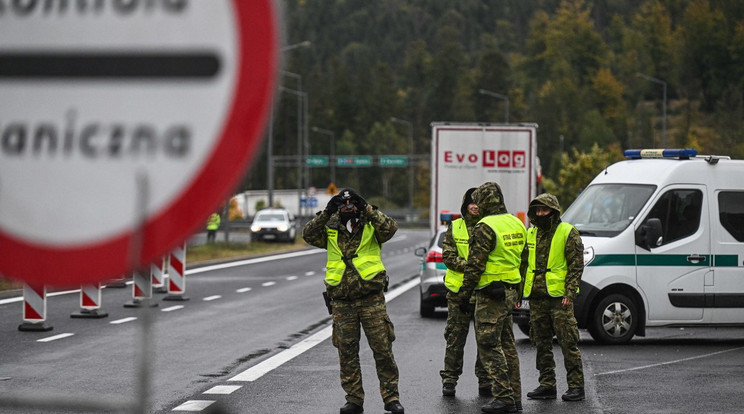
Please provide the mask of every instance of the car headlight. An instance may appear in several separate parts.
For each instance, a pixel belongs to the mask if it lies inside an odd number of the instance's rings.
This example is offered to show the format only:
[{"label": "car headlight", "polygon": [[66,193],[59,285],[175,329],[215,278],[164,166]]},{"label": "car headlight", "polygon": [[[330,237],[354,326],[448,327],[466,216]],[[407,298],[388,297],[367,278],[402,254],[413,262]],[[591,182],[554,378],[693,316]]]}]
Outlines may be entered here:
[{"label": "car headlight", "polygon": [[288,226],[283,224],[277,226],[277,230],[281,232],[286,232],[288,230]]},{"label": "car headlight", "polygon": [[593,247],[589,246],[584,249],[583,254],[584,262],[584,266],[588,265],[592,262],[595,257],[594,251]]},{"label": "car headlight", "polygon": [[251,225],[251,227],[250,228],[252,232],[259,232],[261,229],[261,227],[257,225]]}]

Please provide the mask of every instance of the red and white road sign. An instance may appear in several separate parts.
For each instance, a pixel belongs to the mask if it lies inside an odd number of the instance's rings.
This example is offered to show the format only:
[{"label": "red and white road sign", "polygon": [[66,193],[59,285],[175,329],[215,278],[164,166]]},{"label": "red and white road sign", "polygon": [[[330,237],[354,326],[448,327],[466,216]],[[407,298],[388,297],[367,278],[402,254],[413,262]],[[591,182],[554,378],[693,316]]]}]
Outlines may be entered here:
[{"label": "red and white road sign", "polygon": [[198,0],[92,1],[66,2],[8,2],[0,12],[0,150],[0,274],[32,283],[59,286],[95,282],[129,272],[133,266],[147,266],[191,235],[240,180],[260,142],[275,85],[278,62],[278,20],[273,0]]}]

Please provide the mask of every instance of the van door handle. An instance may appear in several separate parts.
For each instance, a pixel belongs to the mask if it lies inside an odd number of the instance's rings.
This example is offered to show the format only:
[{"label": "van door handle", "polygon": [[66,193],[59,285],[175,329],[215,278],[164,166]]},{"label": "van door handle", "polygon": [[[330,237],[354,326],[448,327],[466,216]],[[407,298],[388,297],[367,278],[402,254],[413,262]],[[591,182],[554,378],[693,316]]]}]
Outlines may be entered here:
[{"label": "van door handle", "polygon": [[697,264],[705,261],[706,259],[706,257],[701,255],[693,254],[694,255],[687,256],[687,261],[692,263]]}]

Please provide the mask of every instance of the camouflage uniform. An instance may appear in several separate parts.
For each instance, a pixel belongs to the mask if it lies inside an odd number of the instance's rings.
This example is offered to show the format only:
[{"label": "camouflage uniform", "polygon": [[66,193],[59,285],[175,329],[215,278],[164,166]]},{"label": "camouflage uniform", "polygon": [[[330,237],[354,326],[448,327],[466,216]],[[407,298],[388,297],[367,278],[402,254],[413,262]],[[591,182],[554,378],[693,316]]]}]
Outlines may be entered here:
[{"label": "camouflage uniform", "polygon": [[[554,333],[557,338],[563,354],[569,388],[584,388],[584,379],[581,355],[578,347],[579,333],[574,313],[573,302],[576,298],[583,270],[583,243],[577,230],[572,228],[567,238],[564,253],[568,269],[565,279],[565,297],[571,300],[571,306],[562,306],[562,297],[553,297],[548,293],[545,274],[536,272],[529,297],[530,305],[530,338],[536,347],[536,367],[539,372],[539,385],[556,389],[555,364],[552,350]],[[555,232],[560,222],[560,206],[556,197],[546,193],[538,196],[529,204],[528,217],[533,224],[538,223],[534,206],[542,204],[554,210],[549,216],[548,223],[544,226],[538,225],[535,252],[535,269],[546,269],[551,243]],[[527,270],[529,253],[526,245],[522,255],[521,273],[524,281]]]},{"label": "camouflage uniform", "polygon": [[[470,323],[474,318],[474,305],[470,311],[461,309],[459,305],[461,301],[457,292],[450,289],[447,294],[448,314],[444,334],[446,342],[444,361],[444,369],[439,372],[443,383],[456,385],[463,370],[463,364],[464,348],[469,331]],[[450,224],[444,238],[442,251],[443,261],[447,268],[459,272],[464,272],[467,260],[458,253],[457,245],[453,235],[452,224]],[[463,197],[463,202],[461,208],[461,214],[470,235],[473,227],[481,217],[468,213],[468,206],[472,201],[471,195],[475,187],[467,191]],[[490,393],[490,381],[487,373],[481,362],[478,354],[476,354],[475,373],[478,379],[479,388],[488,388]],[[471,300],[471,304],[475,304],[474,296]]]},{"label": "camouflage uniform", "polygon": [[[399,380],[398,368],[394,359],[392,344],[395,338],[394,327],[387,313],[383,290],[388,280],[385,270],[381,271],[370,280],[364,280],[349,259],[340,282],[336,287],[326,283],[326,290],[332,301],[333,332],[332,343],[338,350],[340,365],[340,376],[342,387],[346,393],[346,401],[362,406],[365,395],[363,390],[359,351],[361,332],[360,326],[364,331],[375,360],[382,398],[385,403],[399,400],[398,384]],[[397,230],[397,224],[395,220],[387,216],[371,205],[367,205],[358,222],[351,232],[341,223],[337,211],[330,215],[324,211],[319,212],[303,229],[303,238],[309,245],[327,249],[327,228],[338,230],[338,245],[344,257],[352,257],[359,247],[365,223],[372,223],[375,239],[381,244],[391,239]]]},{"label": "camouflage uniform", "polygon": [[[491,381],[494,400],[499,400],[510,406],[521,400],[521,387],[519,371],[519,362],[514,339],[511,314],[520,296],[519,285],[504,284],[504,299],[494,299],[487,294],[484,289],[474,290],[485,270],[489,255],[496,247],[498,239],[492,228],[480,221],[474,228],[470,238],[470,247],[468,260],[465,269],[463,285],[460,291],[461,304],[474,293],[476,298],[475,321],[476,340],[481,359]],[[481,217],[508,214],[500,187],[495,183],[489,182],[478,187],[472,196],[474,201],[478,206]]]}]

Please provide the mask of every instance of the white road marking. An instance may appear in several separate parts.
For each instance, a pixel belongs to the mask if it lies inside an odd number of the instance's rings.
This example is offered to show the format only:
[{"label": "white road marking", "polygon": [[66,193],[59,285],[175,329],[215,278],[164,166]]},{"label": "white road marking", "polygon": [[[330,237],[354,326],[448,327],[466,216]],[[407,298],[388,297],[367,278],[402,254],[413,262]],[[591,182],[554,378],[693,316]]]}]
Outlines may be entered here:
[{"label": "white road marking", "polygon": [[[242,381],[251,382],[256,380],[294,358],[311,349],[321,342],[329,338],[332,332],[332,325],[329,325],[318,332],[283,351],[227,380],[230,381]],[[386,295],[386,302],[390,301],[413,287],[418,286],[419,282],[417,276],[403,285],[398,287],[391,291]]]},{"label": "white road marking", "polygon": [[670,361],[642,366],[600,373],[595,374],[595,376],[609,375],[614,374],[627,372],[632,371],[645,369],[678,363],[698,359],[709,357],[725,353],[744,349],[744,347],[740,347],[707,354],[691,357]]},{"label": "white road marking", "polygon": [[241,386],[229,385],[218,385],[204,392],[204,394],[230,394],[235,391],[243,387]]},{"label": "white road marking", "polygon": [[288,276],[286,279],[286,280],[291,281],[298,279],[298,276],[297,276],[291,275],[293,276]]},{"label": "white road marking", "polygon": [[216,401],[204,400],[189,400],[178,406],[171,411],[189,411],[196,412],[201,411],[208,407]]},{"label": "white road marking", "polygon": [[261,285],[264,287],[268,287],[276,284],[276,282],[272,281],[268,282],[265,282]]},{"label": "white road marking", "polygon": [[130,322],[138,319],[135,317],[127,317],[129,318],[125,318],[117,320],[111,321],[110,324],[120,324]]},{"label": "white road marking", "polygon": [[214,296],[210,296],[203,298],[203,301],[211,301],[219,299],[223,296],[220,295],[212,295]]},{"label": "white road marking", "polygon": [[327,254],[325,249],[314,248],[309,250],[269,256],[227,263],[208,266],[188,270],[184,273],[187,275],[210,271],[215,270],[247,265],[252,264],[294,257],[298,257],[316,254]]},{"label": "white road marking", "polygon": [[[309,271],[305,273],[305,276],[311,276],[315,275],[316,272],[314,271]],[[323,269],[324,271],[326,270],[324,269]]]},{"label": "white road marking", "polygon": [[182,309],[185,307],[182,305],[176,305],[174,306],[173,306],[165,308],[162,309],[162,312],[169,312]]},{"label": "white road marking", "polygon": [[39,339],[38,338],[37,342],[48,342],[69,337],[75,335],[72,333],[62,333],[64,334],[60,334],[45,338]]},{"label": "white road marking", "polygon": [[236,290],[237,293],[244,293],[250,291],[251,291],[252,288],[248,287],[244,287],[246,288],[241,288]]}]

